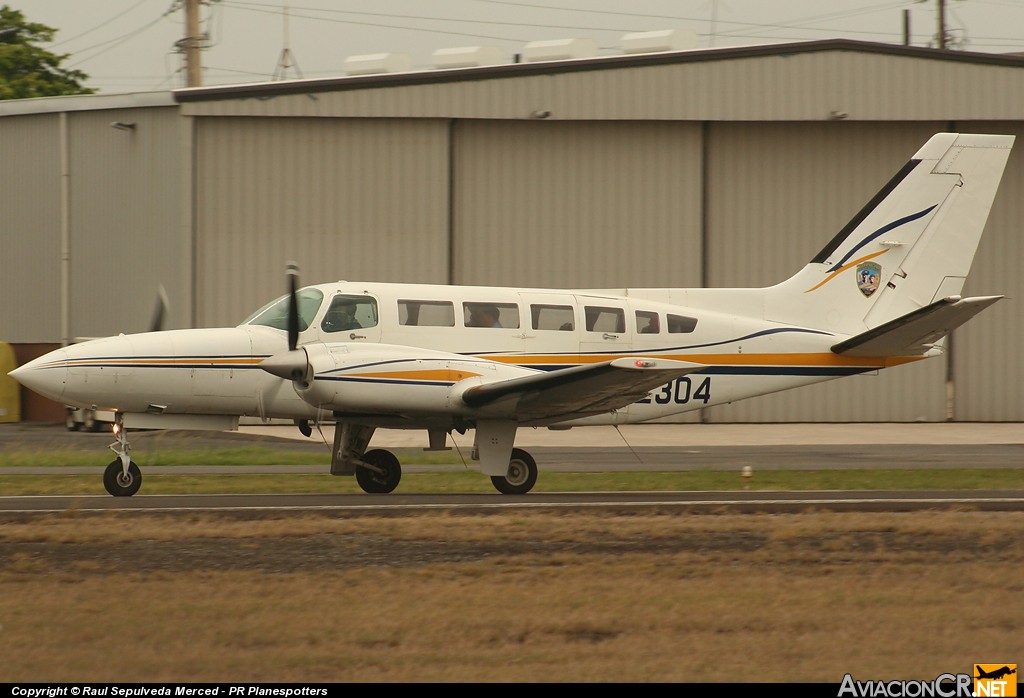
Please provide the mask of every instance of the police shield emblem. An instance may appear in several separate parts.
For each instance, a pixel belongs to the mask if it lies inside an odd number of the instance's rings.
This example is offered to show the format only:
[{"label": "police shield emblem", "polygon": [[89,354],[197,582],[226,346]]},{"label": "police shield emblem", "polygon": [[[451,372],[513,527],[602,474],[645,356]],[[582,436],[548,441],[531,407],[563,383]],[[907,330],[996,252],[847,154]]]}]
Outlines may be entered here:
[{"label": "police shield emblem", "polygon": [[866,298],[870,296],[878,289],[882,267],[878,264],[873,262],[865,262],[858,265],[856,269],[857,286]]}]

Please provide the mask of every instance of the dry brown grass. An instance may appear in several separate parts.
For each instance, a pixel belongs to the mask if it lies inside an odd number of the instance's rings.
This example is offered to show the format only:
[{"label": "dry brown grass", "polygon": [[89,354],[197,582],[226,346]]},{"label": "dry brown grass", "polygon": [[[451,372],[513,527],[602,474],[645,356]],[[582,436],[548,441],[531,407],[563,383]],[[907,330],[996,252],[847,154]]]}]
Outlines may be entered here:
[{"label": "dry brown grass", "polygon": [[1024,514],[965,512],[893,514],[619,515],[586,512],[465,515],[434,513],[399,518],[303,516],[248,520],[210,516],[174,517],[146,514],[87,516],[71,514],[0,525],[0,681],[596,682],[807,681],[838,683],[847,671],[858,679],[931,678],[943,672],[968,672],[974,662],[1018,662],[1024,653],[1016,609],[1022,587]]}]

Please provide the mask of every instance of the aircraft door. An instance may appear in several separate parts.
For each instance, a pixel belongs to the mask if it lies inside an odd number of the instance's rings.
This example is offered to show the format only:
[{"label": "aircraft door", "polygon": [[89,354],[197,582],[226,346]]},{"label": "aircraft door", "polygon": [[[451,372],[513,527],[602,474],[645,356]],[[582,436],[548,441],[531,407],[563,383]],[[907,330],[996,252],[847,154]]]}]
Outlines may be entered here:
[{"label": "aircraft door", "polygon": [[589,356],[607,354],[611,355],[628,353],[632,346],[632,328],[628,320],[629,314],[627,306],[618,300],[592,297],[577,297],[578,306],[582,315],[580,319],[580,348],[581,354]]},{"label": "aircraft door", "polygon": [[579,351],[579,338],[575,298],[568,294],[525,292],[520,295],[529,314],[528,323],[524,320],[524,348],[545,357],[556,366],[562,362],[566,365],[576,364],[576,357]]},{"label": "aircraft door", "polygon": [[381,335],[378,300],[372,296],[365,294],[350,294],[338,293],[333,296],[319,325],[321,340],[327,343],[342,342],[379,343]]}]

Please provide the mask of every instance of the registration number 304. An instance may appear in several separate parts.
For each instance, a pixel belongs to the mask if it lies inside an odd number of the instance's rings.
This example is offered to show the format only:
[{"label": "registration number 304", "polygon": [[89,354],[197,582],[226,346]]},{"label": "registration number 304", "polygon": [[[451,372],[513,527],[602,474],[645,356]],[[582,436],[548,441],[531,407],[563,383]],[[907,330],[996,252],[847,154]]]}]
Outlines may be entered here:
[{"label": "registration number 304", "polygon": [[711,377],[691,379],[687,376],[683,376],[663,386],[659,389],[651,393],[645,398],[637,401],[641,404],[687,404],[692,401],[700,401],[706,405],[711,399]]}]

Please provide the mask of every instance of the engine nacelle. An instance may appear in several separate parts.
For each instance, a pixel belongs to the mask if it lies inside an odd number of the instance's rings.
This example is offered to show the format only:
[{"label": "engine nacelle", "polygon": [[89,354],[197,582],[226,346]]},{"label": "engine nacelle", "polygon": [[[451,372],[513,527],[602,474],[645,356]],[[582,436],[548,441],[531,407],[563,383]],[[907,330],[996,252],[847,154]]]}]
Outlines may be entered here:
[{"label": "engine nacelle", "polygon": [[461,402],[460,396],[467,388],[484,383],[531,374],[531,370],[451,353],[398,345],[312,344],[304,346],[308,356],[311,380],[295,383],[295,390],[303,400],[320,409],[347,412],[372,412],[418,414],[440,413],[470,416],[478,413]]}]

